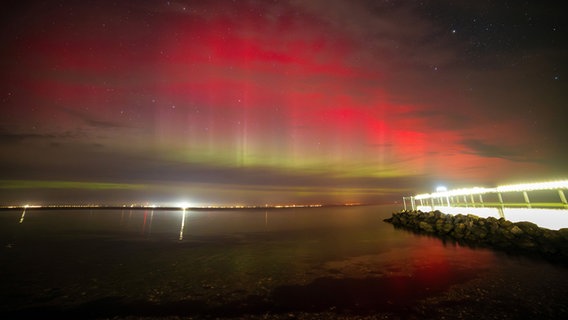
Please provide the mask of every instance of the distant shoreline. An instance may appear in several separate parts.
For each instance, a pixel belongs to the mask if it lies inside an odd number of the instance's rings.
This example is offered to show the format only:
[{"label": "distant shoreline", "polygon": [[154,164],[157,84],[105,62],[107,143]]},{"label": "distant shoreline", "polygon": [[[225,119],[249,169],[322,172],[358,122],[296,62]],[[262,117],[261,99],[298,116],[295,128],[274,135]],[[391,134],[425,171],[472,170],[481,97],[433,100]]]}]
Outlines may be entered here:
[{"label": "distant shoreline", "polygon": [[0,211],[21,210],[103,210],[157,210],[162,211],[183,210],[202,211],[225,210],[251,210],[284,209],[322,208],[337,207],[366,206],[373,205],[372,204],[311,204],[307,205],[280,205],[258,206],[206,206],[186,207],[186,208],[175,206],[143,206],[98,205],[61,205],[33,206],[23,206],[19,205],[9,206],[0,206]]}]

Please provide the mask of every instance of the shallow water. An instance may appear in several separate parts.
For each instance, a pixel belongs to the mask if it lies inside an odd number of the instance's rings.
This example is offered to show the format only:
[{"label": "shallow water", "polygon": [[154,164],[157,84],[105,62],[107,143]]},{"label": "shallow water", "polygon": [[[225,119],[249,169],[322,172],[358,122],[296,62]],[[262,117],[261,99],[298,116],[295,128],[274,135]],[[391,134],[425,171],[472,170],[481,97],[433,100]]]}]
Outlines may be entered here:
[{"label": "shallow water", "polygon": [[133,210],[28,210],[22,223],[20,211],[0,211],[1,311],[8,316],[36,315],[63,318],[203,318],[216,317],[239,318],[447,318],[476,319],[560,318],[568,316],[568,268],[521,256],[512,256],[486,249],[474,249],[397,229],[382,220],[399,208],[390,206],[363,206],[295,209],[196,211],[184,211]]}]

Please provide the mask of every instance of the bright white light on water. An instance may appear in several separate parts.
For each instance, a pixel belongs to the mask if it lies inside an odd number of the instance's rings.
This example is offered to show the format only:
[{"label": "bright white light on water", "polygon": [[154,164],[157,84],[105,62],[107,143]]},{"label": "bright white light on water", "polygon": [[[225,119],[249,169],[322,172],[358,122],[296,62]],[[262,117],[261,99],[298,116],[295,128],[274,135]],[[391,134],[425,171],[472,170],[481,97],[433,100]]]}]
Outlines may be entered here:
[{"label": "bright white light on water", "polygon": [[436,192],[443,192],[447,191],[447,187],[443,186],[439,186],[436,188]]},{"label": "bright white light on water", "polygon": [[183,234],[185,223],[186,212],[186,208],[183,208],[183,211],[181,224],[180,228],[179,239],[180,241],[183,240]]},{"label": "bright white light on water", "polygon": [[21,216],[19,223],[22,224],[24,222],[26,210],[29,206],[26,204],[24,207],[24,209]]}]

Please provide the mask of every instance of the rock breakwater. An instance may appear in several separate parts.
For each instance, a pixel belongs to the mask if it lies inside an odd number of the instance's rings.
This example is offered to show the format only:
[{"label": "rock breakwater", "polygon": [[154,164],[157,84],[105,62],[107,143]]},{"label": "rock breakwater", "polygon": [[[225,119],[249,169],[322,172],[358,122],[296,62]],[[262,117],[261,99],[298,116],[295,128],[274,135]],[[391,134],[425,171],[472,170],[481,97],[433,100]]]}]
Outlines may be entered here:
[{"label": "rock breakwater", "polygon": [[512,252],[536,254],[559,262],[568,263],[568,228],[557,230],[550,230],[529,222],[520,222],[514,223],[503,218],[497,219],[492,217],[484,218],[469,214],[465,215],[460,214],[456,215],[445,214],[439,211],[426,212],[416,211],[401,211],[393,213],[391,218],[385,219],[384,221],[408,230],[437,236],[444,239],[452,239],[458,242],[470,245],[491,247]]}]

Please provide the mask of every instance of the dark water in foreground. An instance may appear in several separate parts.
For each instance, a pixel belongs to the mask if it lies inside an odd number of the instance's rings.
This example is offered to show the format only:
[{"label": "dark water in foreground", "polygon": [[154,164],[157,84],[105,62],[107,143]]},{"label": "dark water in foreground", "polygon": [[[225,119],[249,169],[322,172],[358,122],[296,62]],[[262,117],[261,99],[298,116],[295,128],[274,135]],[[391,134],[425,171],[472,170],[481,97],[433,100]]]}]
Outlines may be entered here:
[{"label": "dark water in foreground", "polygon": [[303,209],[196,211],[187,210],[181,239],[182,211],[76,210],[55,211],[28,210],[22,224],[20,211],[0,211],[0,315],[4,319],[29,315],[45,318],[93,319],[182,318],[220,318],[291,319],[295,318],[460,319],[559,319],[568,317],[568,268],[525,257],[511,256],[486,249],[473,249],[396,229],[382,220],[399,208],[385,206]]}]

